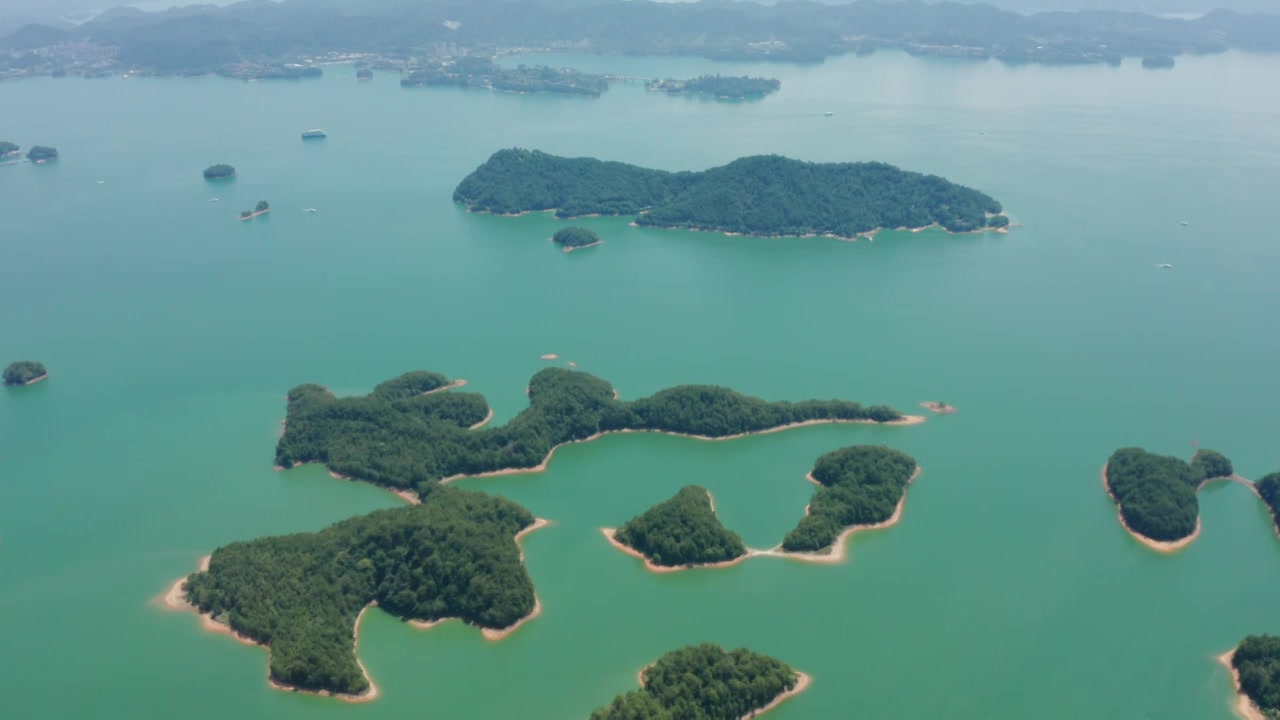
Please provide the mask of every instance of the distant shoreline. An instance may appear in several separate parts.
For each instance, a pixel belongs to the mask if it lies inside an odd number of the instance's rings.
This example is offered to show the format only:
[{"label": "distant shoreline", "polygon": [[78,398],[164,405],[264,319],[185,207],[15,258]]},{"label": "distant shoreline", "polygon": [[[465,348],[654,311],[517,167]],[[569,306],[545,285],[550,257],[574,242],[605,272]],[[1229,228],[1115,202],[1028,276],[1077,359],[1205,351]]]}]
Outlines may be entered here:
[{"label": "distant shoreline", "polygon": [[[756,709],[737,719],[740,720],[752,720],[774,709],[779,705],[803,692],[811,685],[812,677],[805,673],[792,668],[797,681],[795,687],[780,693],[766,705]],[[656,662],[645,666],[637,674],[637,680],[641,688],[647,687],[644,677],[645,672],[656,665]]]},{"label": "distant shoreline", "polygon": [[439,483],[444,484],[466,478],[482,478],[503,476],[517,474],[545,472],[556,450],[566,445],[590,442],[610,434],[653,433],[712,442],[725,441],[758,435],[770,434],[806,426],[828,424],[867,424],[897,426],[915,425],[925,422],[925,416],[905,415],[896,420],[881,422],[872,420],[816,419],[720,437],[714,437],[651,429],[627,429],[603,431],[578,440],[570,440],[552,447],[545,458],[536,466],[525,468],[508,468],[471,474],[457,474],[440,479]]},{"label": "distant shoreline", "polygon": [[1238,647],[1233,649],[1221,655],[1217,656],[1216,661],[1224,667],[1231,674],[1236,694],[1236,701],[1234,708],[1239,717],[1245,720],[1269,720],[1266,716],[1251,698],[1243,692],[1239,673],[1233,664],[1233,659]]}]

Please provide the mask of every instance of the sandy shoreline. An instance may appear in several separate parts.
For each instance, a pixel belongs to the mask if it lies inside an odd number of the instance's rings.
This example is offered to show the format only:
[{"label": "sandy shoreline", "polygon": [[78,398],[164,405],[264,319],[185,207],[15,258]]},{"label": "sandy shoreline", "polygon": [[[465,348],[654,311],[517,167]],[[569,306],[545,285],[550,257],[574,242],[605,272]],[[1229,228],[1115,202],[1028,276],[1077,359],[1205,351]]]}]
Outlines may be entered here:
[{"label": "sandy shoreline", "polygon": [[1232,663],[1236,649],[1233,649],[1221,655],[1217,656],[1216,661],[1225,668],[1231,674],[1236,693],[1236,702],[1233,707],[1238,715],[1245,720],[1268,720],[1259,707],[1246,695],[1242,691],[1239,673],[1235,668]]},{"label": "sandy shoreline", "polygon": [[[172,610],[197,612],[201,620],[201,625],[204,630],[215,633],[229,635],[243,644],[261,647],[267,650],[269,660],[271,649],[269,644],[261,643],[237,632],[228,625],[214,619],[211,613],[199,613],[198,609],[187,600],[185,586],[188,576],[184,576],[175,581],[163,596],[163,605]],[[285,684],[271,677],[268,663],[268,684],[275,689],[336,698],[348,702],[368,702],[378,697],[378,689],[357,654],[356,661],[369,685],[369,690],[359,695],[354,695],[306,689]],[[353,641],[358,651],[360,623],[365,613],[375,602],[365,606],[357,617],[354,630]],[[200,561],[198,572],[208,572],[211,556],[203,556]]]},{"label": "sandy shoreline", "polygon": [[925,422],[925,416],[904,415],[901,419],[882,423],[868,420],[816,419],[721,437],[714,437],[658,430],[640,429],[613,430],[596,433],[585,438],[565,442],[552,447],[546,456],[538,465],[526,468],[509,468],[472,474],[458,474],[442,478],[439,482],[443,484],[466,478],[479,478],[494,477],[518,474],[545,472],[556,450],[570,444],[590,442],[610,434],[653,433],[713,442],[733,440],[750,436],[770,434],[806,426],[830,424],[864,424],[894,426],[916,425]]},{"label": "sandy shoreline", "polygon": [[598,246],[604,244],[604,240],[599,240],[588,244],[579,246],[566,246],[561,248],[563,253],[569,253],[578,250]]},{"label": "sandy shoreline", "polygon": [[[535,603],[530,613],[521,618],[508,627],[499,629],[487,628],[480,628],[482,636],[486,639],[495,642],[503,639],[513,633],[526,623],[540,615],[542,611],[542,605],[535,592]],[[520,562],[524,564],[525,554],[521,541],[528,535],[551,524],[549,520],[541,518],[536,518],[534,523],[517,533],[513,538],[520,550]],[[415,620],[411,619],[404,621],[413,628],[421,630],[428,630],[441,624],[460,619],[455,617],[448,617],[431,621]]]},{"label": "sandy shoreline", "polygon": [[270,209],[259,211],[255,211],[248,215],[239,216],[239,220],[244,221],[250,220],[259,216],[269,213]]},{"label": "sandy shoreline", "polygon": [[466,379],[455,379],[446,384],[431,390],[420,393],[423,395],[429,395],[465,386],[469,383]]},{"label": "sandy shoreline", "polygon": [[1192,534],[1176,541],[1160,541],[1152,539],[1134,530],[1128,526],[1123,516],[1121,504],[1112,493],[1107,475],[1107,464],[1103,465],[1101,472],[1102,484],[1109,498],[1117,505],[1117,518],[1125,531],[1145,546],[1162,553],[1173,553],[1186,547],[1200,535],[1201,529],[1201,521],[1198,515],[1195,529]]},{"label": "sandy shoreline", "polygon": [[33,385],[48,379],[49,373],[47,372],[42,375],[20,384],[22,387]]},{"label": "sandy shoreline", "polygon": [[[643,561],[646,571],[662,574],[700,568],[722,568],[736,565],[748,559],[758,557],[774,557],[821,564],[832,564],[842,562],[846,556],[846,542],[850,536],[860,532],[890,528],[900,522],[905,506],[907,492],[905,487],[903,493],[891,517],[879,523],[848,526],[838,535],[828,552],[795,552],[783,550],[780,544],[767,550],[747,548],[746,554],[732,560],[714,563],[672,566],[655,565],[642,553],[618,541],[614,536],[617,528],[600,528],[601,533],[615,549]],[[918,466],[907,482],[907,489],[922,474],[923,469]],[[809,472],[805,477],[810,482],[821,485]],[[810,505],[805,506],[805,516],[809,514]]]},{"label": "sandy shoreline", "polygon": [[[1015,227],[1012,223],[1004,228],[984,227],[966,231],[955,231],[947,230],[937,223],[919,227],[899,227],[895,228],[879,227],[849,236],[838,235],[834,233],[776,234],[765,235],[711,228],[687,226],[640,225],[636,220],[628,224],[632,227],[665,230],[677,230],[718,234],[727,237],[749,237],[761,239],[807,239],[818,238],[838,240],[844,242],[855,242],[861,239],[873,241],[879,232],[903,232],[918,233],[932,229],[941,230],[949,235],[968,235],[989,232],[1007,234],[1009,227]],[[645,214],[641,212],[637,216]]]},{"label": "sandy shoreline", "polygon": [[540,355],[540,359],[545,360],[555,360],[559,358],[558,354],[552,353]]},{"label": "sandy shoreline", "polygon": [[484,419],[468,427],[468,430],[477,430],[488,424],[494,418],[494,410],[490,406]]}]

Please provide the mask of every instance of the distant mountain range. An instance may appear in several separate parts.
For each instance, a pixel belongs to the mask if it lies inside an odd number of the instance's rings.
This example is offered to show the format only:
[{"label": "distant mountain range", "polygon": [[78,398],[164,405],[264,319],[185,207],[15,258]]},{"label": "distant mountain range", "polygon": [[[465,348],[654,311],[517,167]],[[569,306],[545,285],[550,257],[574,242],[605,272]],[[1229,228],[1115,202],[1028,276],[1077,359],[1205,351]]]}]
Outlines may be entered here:
[{"label": "distant mountain range", "polygon": [[[231,65],[307,62],[329,53],[363,53],[406,59],[444,51],[486,53],[510,48],[575,49],[604,53],[700,55],[711,59],[813,61],[848,52],[870,52],[880,47],[895,47],[922,54],[996,58],[1011,62],[1117,62],[1124,56],[1173,56],[1231,49],[1280,50],[1280,15],[1245,15],[1223,10],[1192,20],[1110,11],[1055,12],[1025,15],[985,5],[868,0],[838,5],[798,2],[763,5],[746,2],[657,3],[644,0],[283,0],[253,0],[224,7],[204,5],[158,12],[114,9],[76,27],[30,23],[0,39],[0,76],[77,70],[91,48],[92,68],[170,74],[219,72]],[[32,51],[61,43],[76,44],[80,54]]]}]

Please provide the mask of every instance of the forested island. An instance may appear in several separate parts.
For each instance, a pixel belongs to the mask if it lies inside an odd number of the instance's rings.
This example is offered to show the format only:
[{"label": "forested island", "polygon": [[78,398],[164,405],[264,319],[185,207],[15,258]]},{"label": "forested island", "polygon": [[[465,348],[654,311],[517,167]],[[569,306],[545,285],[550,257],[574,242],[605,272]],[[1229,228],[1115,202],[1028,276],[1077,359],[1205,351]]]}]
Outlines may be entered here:
[{"label": "forested island", "polygon": [[504,214],[553,210],[561,218],[589,215],[636,215],[636,225],[668,228],[683,228],[770,237],[830,236],[850,239],[883,228],[923,228],[937,225],[956,233],[1006,225],[1000,203],[983,193],[934,176],[905,171],[883,163],[811,163],[774,156],[751,156],[705,171],[675,173],[589,158],[566,158],[524,149],[499,150],[458,185],[453,198],[471,211]]},{"label": "forested island", "polygon": [[287,535],[234,543],[215,550],[204,569],[177,583],[167,599],[173,604],[189,603],[214,622],[226,625],[239,636],[269,647],[269,672],[271,680],[283,687],[368,698],[372,684],[355,655],[355,633],[361,613],[372,603],[401,618],[431,622],[454,617],[481,628],[507,629],[535,611],[534,587],[521,561],[516,535],[536,525],[533,515],[513,502],[486,494],[439,487],[420,504],[379,511],[342,521],[319,532]]},{"label": "forested island", "polygon": [[544,469],[554,448],[565,443],[593,439],[604,433],[628,430],[665,432],[711,439],[723,439],[805,423],[838,422],[916,422],[891,408],[838,400],[791,402],[770,402],[718,386],[681,385],[635,401],[618,401],[610,383],[586,373],[562,368],[546,368],[533,375],[528,386],[529,407],[501,427],[470,428],[487,414],[487,404],[480,395],[437,391],[453,386],[443,374],[419,371],[382,383],[367,396],[338,398],[321,385],[305,384],[289,390],[285,430],[276,447],[276,465],[283,468],[309,462],[323,463],[333,472],[401,491],[429,494],[439,480],[497,472]]},{"label": "forested island", "polygon": [[597,233],[589,229],[580,227],[567,227],[559,230],[552,237],[553,242],[565,252],[602,244],[601,240]]},{"label": "forested island", "polygon": [[203,177],[207,180],[213,180],[231,178],[236,176],[236,171],[234,167],[226,164],[217,164],[206,168],[203,172]]},{"label": "forested island", "polygon": [[879,48],[898,48],[913,54],[997,59],[1009,63],[1119,63],[1123,57],[1214,53],[1234,49],[1267,51],[1280,49],[1280,16],[1217,11],[1191,19],[1112,11],[1021,13],[980,4],[859,1],[841,4],[721,2],[662,3],[613,0],[554,0],[520,5],[517,13],[486,1],[430,3],[332,1],[280,3],[265,10],[259,3],[209,4],[155,12],[106,13],[76,26],[27,25],[0,39],[0,76],[69,73],[97,77],[129,71],[142,74],[185,75],[215,73],[238,78],[304,77],[321,72],[317,62],[348,60],[353,56],[394,69],[411,69],[434,62],[436,56],[489,56],[514,48],[636,55],[692,55],[724,60],[814,62],[845,53],[868,54]]},{"label": "forested island", "polygon": [[[1237,691],[1241,694],[1245,710],[1269,719],[1280,718],[1280,637],[1267,635],[1251,635],[1243,639],[1235,650],[1219,658],[1233,673]],[[1252,717],[1253,715],[1242,712],[1242,717]]]},{"label": "forested island", "polygon": [[727,652],[717,645],[705,643],[668,652],[640,673],[641,688],[616,697],[610,704],[593,712],[590,720],[733,720],[755,717],[805,689],[810,679],[777,659],[742,648]]},{"label": "forested island", "polygon": [[263,201],[259,201],[253,210],[249,210],[241,211],[239,218],[242,221],[251,219],[270,212],[270,207],[268,202],[264,200]]},{"label": "forested island", "polygon": [[32,161],[37,163],[41,163],[58,158],[58,152],[56,148],[36,145],[30,148],[27,154],[27,158]]},{"label": "forested island", "polygon": [[3,384],[11,386],[30,385],[48,378],[48,371],[42,363],[34,361],[17,361],[8,365],[3,372]]},{"label": "forested island", "polygon": [[700,76],[686,81],[672,79],[654,80],[646,82],[645,89],[653,91],[664,91],[671,95],[684,94],[696,94],[707,95],[720,99],[745,99],[760,98],[780,90],[780,81],[772,78],[740,76],[722,76],[717,74]]},{"label": "forested island", "polygon": [[1198,450],[1189,463],[1176,457],[1156,455],[1139,448],[1130,447],[1114,451],[1103,470],[1104,487],[1117,505],[1121,523],[1131,534],[1155,549],[1173,550],[1189,542],[1199,533],[1199,511],[1197,491],[1206,480],[1231,477],[1234,472],[1230,461],[1219,453],[1206,449]]},{"label": "forested island", "polygon": [[12,156],[20,153],[20,146],[8,141],[0,141],[0,158]]},{"label": "forested island", "polygon": [[372,70],[368,68],[359,68],[356,73],[356,77],[358,81],[367,81],[372,80],[373,76]]},{"label": "forested island", "polygon": [[716,516],[709,493],[705,488],[690,485],[683,488],[672,498],[656,505],[615,530],[605,529],[605,533],[613,543],[632,550],[654,566],[665,568],[680,568],[731,562],[747,555],[747,550],[740,536],[724,527]]},{"label": "forested island", "polygon": [[886,447],[865,445],[844,448],[819,457],[808,478],[821,486],[811,500],[806,516],[784,539],[781,548],[787,552],[819,552],[833,547],[845,532],[857,527],[881,526],[896,520],[905,501],[906,488],[918,473],[917,461],[909,455]]},{"label": "forested island", "polygon": [[451,60],[431,61],[404,76],[400,81],[401,87],[419,87],[437,85],[484,88],[517,93],[535,93],[542,92],[597,97],[609,88],[605,77],[564,68],[532,67],[521,65],[514,69],[503,68],[487,57],[466,56]]},{"label": "forested island", "polygon": [[1280,472],[1275,472],[1267,475],[1258,480],[1255,485],[1257,493],[1270,510],[1273,520],[1273,527],[1280,536]]}]

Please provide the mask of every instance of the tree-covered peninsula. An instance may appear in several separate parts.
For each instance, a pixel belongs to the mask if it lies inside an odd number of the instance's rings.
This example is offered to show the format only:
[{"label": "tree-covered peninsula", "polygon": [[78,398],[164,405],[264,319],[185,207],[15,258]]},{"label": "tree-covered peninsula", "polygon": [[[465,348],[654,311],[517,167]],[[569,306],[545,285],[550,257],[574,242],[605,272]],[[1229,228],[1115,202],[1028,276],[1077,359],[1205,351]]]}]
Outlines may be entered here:
[{"label": "tree-covered peninsula", "polygon": [[1249,699],[1267,718],[1280,718],[1280,637],[1267,635],[1250,635],[1244,639],[1230,656],[1230,666],[1236,675],[1239,692]]},{"label": "tree-covered peninsula", "polygon": [[270,207],[268,202],[264,200],[263,201],[259,201],[253,210],[240,211],[239,220],[248,220],[270,212]]},{"label": "tree-covered peninsula", "polygon": [[560,368],[547,368],[532,376],[528,386],[529,407],[503,426],[468,430],[486,414],[482,397],[459,400],[450,393],[430,392],[450,385],[446,376],[419,371],[382,384],[367,396],[339,398],[320,385],[301,385],[289,391],[285,431],[276,447],[276,463],[284,468],[303,462],[322,462],[333,472],[392,488],[427,494],[440,479],[511,469],[534,469],[543,465],[556,445],[589,439],[609,431],[644,430],[722,438],[809,421],[888,422],[904,419],[898,411],[885,406],[865,406],[845,400],[770,402],[718,386],[682,385],[631,402],[618,400],[610,383],[586,373]]},{"label": "tree-covered peninsula", "polygon": [[760,98],[778,91],[780,87],[780,81],[773,78],[738,76],[722,76],[718,74],[701,76],[685,81],[673,79],[654,80],[646,83],[646,89],[653,91],[664,91],[671,95],[684,94],[695,94],[711,96],[720,99],[732,99],[736,100]]},{"label": "tree-covered peninsula", "polygon": [[203,172],[203,177],[207,180],[213,180],[231,178],[236,176],[236,171],[233,166],[225,164],[217,164],[206,168]]},{"label": "tree-covered peninsula", "polygon": [[30,148],[27,154],[27,158],[32,161],[39,163],[58,158],[58,152],[55,148],[37,145]]},{"label": "tree-covered peninsula", "polygon": [[552,239],[555,244],[567,252],[577,249],[599,245],[603,242],[597,233],[589,229],[575,226],[560,229],[553,235]]},{"label": "tree-covered peninsula", "polygon": [[823,235],[850,238],[882,228],[921,228],[936,225],[958,233],[1002,225],[1002,205],[988,195],[934,176],[905,171],[883,163],[811,163],[774,156],[750,156],[707,171],[674,173],[588,158],[566,158],[523,149],[500,150],[459,184],[453,198],[473,211],[506,214],[552,210],[561,218],[592,214],[636,216],[637,225],[719,231],[751,235],[789,237]]},{"label": "tree-covered peninsula", "polygon": [[48,374],[46,367],[42,363],[35,361],[16,361],[6,367],[3,373],[3,381],[5,385],[15,386],[32,384],[46,378]]},{"label": "tree-covered peninsula", "polygon": [[1254,484],[1259,496],[1271,511],[1276,532],[1280,535],[1280,471],[1264,476]]},{"label": "tree-covered peninsula", "polygon": [[1190,463],[1175,457],[1157,455],[1138,448],[1119,449],[1111,455],[1104,470],[1104,478],[1108,492],[1117,504],[1122,522],[1128,530],[1144,538],[1161,543],[1173,543],[1192,537],[1196,532],[1199,520],[1199,509],[1196,491],[1205,480],[1232,476],[1231,462],[1213,450],[1199,450]]},{"label": "tree-covered peninsula", "polygon": [[20,153],[20,147],[12,142],[4,141],[0,141],[0,158],[6,157]]},{"label": "tree-covered peninsula", "polygon": [[747,554],[747,550],[740,536],[724,527],[716,516],[708,491],[704,488],[690,485],[683,488],[672,498],[656,505],[614,531],[613,540],[641,554],[654,565],[664,567],[696,566],[731,561]]},{"label": "tree-covered peninsula", "polygon": [[736,720],[753,716],[803,689],[809,678],[777,659],[742,648],[727,652],[717,645],[705,643],[669,652],[641,672],[642,688],[616,697],[610,704],[592,713],[591,720]]},{"label": "tree-covered peninsula", "polygon": [[455,617],[482,628],[505,629],[531,613],[535,607],[534,590],[513,537],[536,522],[527,510],[503,498],[449,488],[437,488],[419,505],[379,511],[346,520],[315,533],[302,533],[234,543],[213,551],[207,570],[193,573],[185,582],[186,601],[242,636],[270,647],[269,673],[274,682],[294,688],[351,695],[366,693],[371,686],[355,655],[354,633],[359,615],[370,602],[401,618],[429,621]]},{"label": "tree-covered peninsula", "polygon": [[832,547],[844,531],[855,526],[869,526],[885,523],[892,519],[905,497],[906,489],[917,471],[916,460],[909,455],[886,447],[865,445],[844,448],[819,457],[809,477],[820,485],[810,503],[808,513],[784,539],[782,549],[788,552],[817,552]]}]

